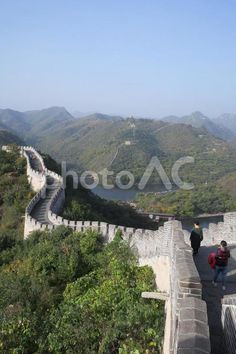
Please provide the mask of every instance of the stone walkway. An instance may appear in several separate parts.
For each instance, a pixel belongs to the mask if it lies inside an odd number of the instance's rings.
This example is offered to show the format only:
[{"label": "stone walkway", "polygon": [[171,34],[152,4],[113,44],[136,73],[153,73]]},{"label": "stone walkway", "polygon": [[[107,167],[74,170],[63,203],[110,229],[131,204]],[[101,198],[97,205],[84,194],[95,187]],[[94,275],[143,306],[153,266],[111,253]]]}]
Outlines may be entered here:
[{"label": "stone walkway", "polygon": [[[55,190],[59,188],[59,185],[55,178],[51,176],[48,175],[46,176],[47,180],[47,184],[48,188],[51,184],[51,187],[46,189],[46,195],[45,197],[40,199],[36,205],[33,208],[31,212],[31,216],[36,220],[42,224],[47,224],[45,225],[51,224],[50,220],[48,218],[48,214],[50,203],[51,200],[54,194]],[[31,151],[26,151],[30,159],[31,166],[35,171],[42,172],[43,168],[38,158],[32,158],[32,154]]]},{"label": "stone walkway", "polygon": [[226,292],[222,290],[220,279],[218,281],[217,288],[213,287],[212,283],[213,272],[208,264],[208,257],[211,252],[216,252],[217,246],[209,247],[202,246],[200,250],[198,255],[194,257],[196,266],[202,281],[203,291],[203,300],[205,300],[207,304],[208,318],[209,324],[212,354],[226,354],[223,332],[221,322],[221,301],[224,295],[232,294],[236,294],[236,245],[232,245],[229,247],[231,252],[231,257],[229,261],[229,270],[227,280],[227,287]]}]

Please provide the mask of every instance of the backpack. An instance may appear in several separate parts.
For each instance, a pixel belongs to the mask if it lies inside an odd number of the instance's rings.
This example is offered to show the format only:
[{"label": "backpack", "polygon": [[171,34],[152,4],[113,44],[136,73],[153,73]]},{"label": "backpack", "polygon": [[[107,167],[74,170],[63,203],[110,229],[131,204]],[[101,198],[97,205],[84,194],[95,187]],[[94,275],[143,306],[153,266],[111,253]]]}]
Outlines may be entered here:
[{"label": "backpack", "polygon": [[211,268],[214,269],[216,265],[216,258],[215,260],[216,255],[213,251],[212,254],[211,252],[208,258],[208,262]]}]

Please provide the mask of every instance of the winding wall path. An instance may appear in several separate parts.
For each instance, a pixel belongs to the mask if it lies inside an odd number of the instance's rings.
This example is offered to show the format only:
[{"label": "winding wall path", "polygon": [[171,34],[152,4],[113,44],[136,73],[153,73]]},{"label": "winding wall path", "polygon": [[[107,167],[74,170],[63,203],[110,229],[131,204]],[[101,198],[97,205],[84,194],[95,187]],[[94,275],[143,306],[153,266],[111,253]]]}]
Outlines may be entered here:
[{"label": "winding wall path", "polygon": [[[168,333],[166,354],[190,354],[210,353],[209,331],[208,324],[209,320],[212,354],[226,354],[224,339],[225,334],[227,347],[235,349],[236,343],[234,343],[236,323],[235,315],[236,311],[236,275],[234,270],[236,266],[236,253],[232,244],[236,244],[236,213],[229,213],[224,215],[224,221],[217,224],[210,224],[208,229],[204,229],[204,243],[198,258],[196,258],[194,263],[189,245],[189,233],[182,230],[181,222],[175,221],[166,222],[164,226],[155,231],[136,229],[99,222],[66,220],[59,216],[65,198],[62,177],[47,169],[41,156],[33,147],[23,147],[22,152],[27,160],[27,176],[32,187],[36,194],[27,207],[25,214],[25,238],[34,230],[52,230],[59,225],[69,226],[77,231],[83,231],[87,228],[97,229],[104,238],[104,242],[110,242],[114,237],[117,228],[121,229],[124,239],[129,242],[130,246],[136,250],[141,265],[148,265],[153,268],[156,278],[156,283],[159,290],[167,292],[169,296],[167,303],[167,324],[166,333]],[[233,300],[228,298],[226,302],[220,289],[216,289],[211,286],[212,275],[206,260],[212,246],[220,242],[223,237],[232,247],[233,258],[231,262],[230,284],[227,291],[228,296],[233,296]],[[236,351],[228,351],[229,354],[235,354]],[[224,311],[221,311],[225,300]]]},{"label": "winding wall path", "polygon": [[30,150],[25,150],[25,152],[28,156],[30,163],[31,166],[33,170],[38,172],[39,174],[44,173],[46,180],[46,189],[45,194],[33,207],[30,214],[32,218],[36,220],[42,224],[47,225],[51,224],[53,223],[49,220],[48,215],[50,207],[50,203],[52,200],[54,194],[61,186],[61,185],[58,179],[56,179],[53,175],[49,174],[47,169],[46,169],[44,164],[38,157],[35,153]]}]

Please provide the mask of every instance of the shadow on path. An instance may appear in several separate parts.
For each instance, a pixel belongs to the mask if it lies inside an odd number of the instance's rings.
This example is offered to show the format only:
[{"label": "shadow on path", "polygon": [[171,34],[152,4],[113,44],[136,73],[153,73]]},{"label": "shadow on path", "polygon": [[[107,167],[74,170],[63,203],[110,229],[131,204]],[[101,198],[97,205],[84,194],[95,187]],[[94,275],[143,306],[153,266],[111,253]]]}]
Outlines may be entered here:
[{"label": "shadow on path", "polygon": [[222,325],[221,320],[221,313],[222,307],[221,303],[223,296],[231,294],[236,294],[236,245],[230,246],[231,257],[229,261],[229,268],[227,280],[227,287],[226,292],[222,290],[221,278],[218,279],[217,287],[212,286],[213,272],[208,263],[208,257],[211,252],[216,252],[217,246],[209,246],[211,247],[202,246],[199,251],[198,255],[194,257],[194,260],[202,282],[203,294],[202,296],[204,301],[206,301],[207,305],[208,319],[210,332],[211,348],[211,354],[226,354],[226,349],[225,345]]}]

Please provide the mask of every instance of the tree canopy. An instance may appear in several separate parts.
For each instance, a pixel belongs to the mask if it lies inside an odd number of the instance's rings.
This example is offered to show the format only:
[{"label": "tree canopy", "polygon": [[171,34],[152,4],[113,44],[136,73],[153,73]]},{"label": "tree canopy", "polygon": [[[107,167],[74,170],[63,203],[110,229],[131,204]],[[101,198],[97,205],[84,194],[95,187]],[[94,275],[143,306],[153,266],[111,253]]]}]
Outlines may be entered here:
[{"label": "tree canopy", "polygon": [[138,266],[136,257],[132,254],[130,248],[118,235],[113,242],[104,247],[99,234],[90,230],[83,233],[77,233],[62,226],[51,232],[35,232],[25,241],[14,246],[14,258],[1,265],[0,272],[0,308],[2,315],[0,319],[0,348],[2,353],[95,353],[160,353],[162,348],[164,321],[164,307],[162,302],[154,300],[141,299],[141,292],[154,290],[152,268]]},{"label": "tree canopy", "polygon": [[164,195],[157,195],[153,193],[147,194],[139,194],[136,201],[137,203],[137,207],[149,212],[155,212],[170,213],[179,216],[196,216],[200,214],[209,214],[222,213],[236,210],[236,203],[229,194],[225,192],[221,187],[210,184],[211,185],[201,185],[190,191],[184,190],[180,190],[168,193]]}]

